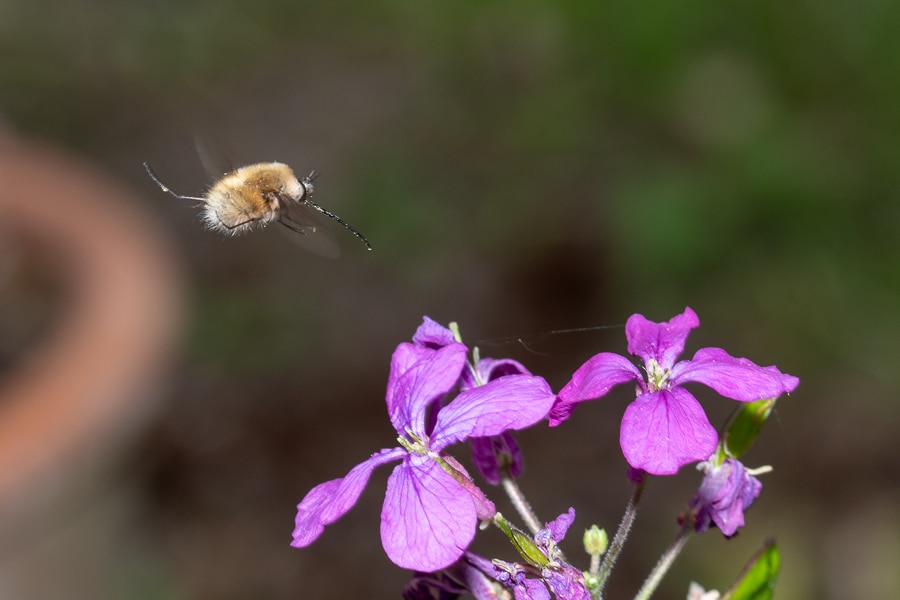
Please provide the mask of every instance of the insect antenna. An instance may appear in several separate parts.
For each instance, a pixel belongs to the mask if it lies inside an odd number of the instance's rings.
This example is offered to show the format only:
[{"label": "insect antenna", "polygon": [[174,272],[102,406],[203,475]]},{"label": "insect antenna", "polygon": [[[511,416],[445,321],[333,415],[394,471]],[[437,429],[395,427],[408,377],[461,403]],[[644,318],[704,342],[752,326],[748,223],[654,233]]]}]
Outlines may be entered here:
[{"label": "insect antenna", "polygon": [[208,201],[206,198],[182,195],[178,194],[165,185],[161,181],[152,170],[148,162],[144,161],[143,165],[151,179],[165,192],[170,194],[175,197],[182,200],[194,200],[204,202]]},{"label": "insect antenna", "polygon": [[357,230],[337,215],[312,201],[313,186],[312,182],[318,174],[313,170],[303,179],[302,183],[306,189],[307,195],[303,202],[330,218],[336,221],[349,231],[365,244],[368,250],[371,251],[372,247],[366,238]]}]

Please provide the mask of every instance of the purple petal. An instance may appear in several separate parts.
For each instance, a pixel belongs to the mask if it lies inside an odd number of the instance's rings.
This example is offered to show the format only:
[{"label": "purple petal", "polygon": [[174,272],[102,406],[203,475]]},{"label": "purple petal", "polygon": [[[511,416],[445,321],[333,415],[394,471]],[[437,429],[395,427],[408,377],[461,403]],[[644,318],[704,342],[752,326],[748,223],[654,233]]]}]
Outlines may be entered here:
[{"label": "purple petal", "polygon": [[465,391],[490,381],[504,376],[517,374],[532,375],[521,363],[512,359],[504,359],[482,358],[475,367],[476,374],[470,369],[465,369],[462,376],[461,383],[461,391]]},{"label": "purple petal", "polygon": [[[523,471],[523,459],[521,451],[513,435],[507,431],[498,436],[484,437],[474,437],[469,439],[472,452],[472,461],[478,471],[487,482],[492,485],[498,485],[507,468],[510,475],[514,479],[520,477]],[[501,468],[505,470],[501,474]]]},{"label": "purple petal", "polygon": [[368,481],[372,471],[379,465],[399,459],[406,455],[406,451],[400,448],[383,449],[352,469],[346,477],[328,481],[313,488],[298,505],[293,536],[292,547],[305,547],[317,539],[327,525],[341,517],[355,504]]},{"label": "purple petal", "polygon": [[682,388],[675,388],[642,394],[627,408],[621,424],[620,443],[626,459],[631,466],[655,475],[675,474],[682,465],[707,459],[714,451],[717,441],[717,433],[710,424],[702,408],[693,396]]},{"label": "purple petal", "polygon": [[464,568],[475,570],[461,561],[449,569],[435,573],[427,573],[415,572],[402,593],[402,600],[434,600],[438,598],[457,598],[468,591],[468,584],[463,582],[465,573]]},{"label": "purple petal", "polygon": [[571,379],[561,390],[550,414],[550,426],[556,426],[565,421],[569,417],[577,403],[601,397],[616,385],[630,381],[644,382],[641,373],[631,361],[621,355],[610,353],[601,353],[594,356],[576,370]]},{"label": "purple petal", "polygon": [[418,328],[412,339],[414,344],[421,347],[428,347],[434,349],[438,349],[456,342],[453,332],[425,315],[422,323]]},{"label": "purple petal", "polygon": [[431,448],[438,451],[450,444],[472,437],[481,437],[497,435],[507,430],[518,430],[532,425],[545,417],[556,398],[546,381],[540,377],[524,375],[510,375],[492,381],[484,385],[461,393],[439,412],[436,426],[432,435]]},{"label": "purple petal", "polygon": [[548,423],[550,427],[555,427],[568,420],[578,403],[572,403],[566,404],[561,402],[558,397],[557,398],[548,415]]},{"label": "purple petal", "polygon": [[515,600],[553,600],[550,591],[541,579],[526,579],[514,586],[514,594]]},{"label": "purple petal", "polygon": [[479,555],[470,552],[466,552],[463,559],[464,564],[468,564],[471,567],[476,569],[483,573],[493,576],[497,571],[496,565],[490,560]]},{"label": "purple petal", "polygon": [[417,363],[433,355],[436,351],[405,342],[398,345],[392,356],[389,379],[389,387],[392,379],[400,377]]},{"label": "purple petal", "polygon": [[495,574],[496,568],[491,561],[476,555],[467,552],[464,558],[459,564],[462,566],[463,578],[470,593],[476,600],[500,600],[501,597],[495,585],[495,579],[489,577],[487,573]]},{"label": "purple petal", "polygon": [[396,430],[402,434],[407,426],[421,436],[425,437],[425,412],[432,401],[451,390],[458,380],[465,364],[467,348],[462,344],[453,343],[438,350],[426,350],[407,344],[402,344],[395,350],[386,396],[390,419]]},{"label": "purple petal", "polygon": [[419,571],[432,572],[447,567],[461,557],[475,535],[477,521],[474,503],[470,495],[432,459],[411,454],[409,459],[396,467],[388,479],[387,490],[382,512],[381,535],[383,546],[390,560],[401,567]]},{"label": "purple petal", "polygon": [[472,461],[476,469],[487,482],[492,485],[499,485],[502,475],[501,476],[500,463],[495,448],[496,435],[491,437],[476,437],[469,440],[471,451]]},{"label": "purple petal", "polygon": [[741,401],[753,401],[765,398],[773,398],[792,391],[799,385],[799,378],[780,372],[775,366],[762,367],[745,358],[736,358],[719,348],[705,348],[697,351],[692,360],[680,362],[673,367],[669,381],[674,385],[690,381],[702,383],[712,388],[722,396]]},{"label": "purple petal", "polygon": [[589,600],[592,598],[583,583],[584,576],[581,571],[570,566],[565,565],[557,571],[546,569],[541,574],[557,600]]},{"label": "purple petal", "polygon": [[646,363],[651,359],[656,361],[665,369],[670,369],[674,364],[676,359],[683,351],[686,339],[691,331],[699,326],[699,320],[695,312],[687,306],[683,313],[664,323],[655,323],[638,314],[632,315],[628,320],[626,326],[626,336],[628,340],[628,353],[639,357]]},{"label": "purple petal", "polygon": [[[396,418],[402,420],[403,416],[409,417],[408,408],[405,403],[407,399],[402,392],[402,385],[408,385],[408,373],[421,363],[433,359],[437,351],[427,348],[408,343],[401,343],[397,347],[392,356],[386,398],[388,413],[392,421]],[[393,423],[399,432],[410,423]]]},{"label": "purple petal", "polygon": [[551,537],[557,544],[563,540],[569,528],[574,521],[575,517],[575,510],[571,506],[566,513],[561,514],[555,519],[545,525],[545,528],[549,530]]},{"label": "purple petal", "polygon": [[610,389],[616,385],[630,381],[642,381],[642,375],[638,368],[629,360],[623,356],[611,353],[601,353],[592,357],[575,372],[570,380],[562,389],[559,394],[560,400],[565,403],[578,402],[598,398],[608,393]]},{"label": "purple petal", "polygon": [[464,373],[462,390],[464,391],[507,375],[532,375],[519,361],[511,359],[504,359],[482,358],[476,366],[477,378],[469,369]]},{"label": "purple petal", "polygon": [[531,372],[518,361],[511,359],[501,359],[483,358],[478,362],[477,369],[484,382],[487,382],[504,376],[518,374],[531,375]]},{"label": "purple petal", "polygon": [[741,466],[730,478],[729,486],[731,490],[723,490],[712,506],[713,510],[712,517],[713,521],[726,537],[735,535],[738,529],[745,524],[744,513],[758,496],[762,487],[761,481],[748,474]]}]

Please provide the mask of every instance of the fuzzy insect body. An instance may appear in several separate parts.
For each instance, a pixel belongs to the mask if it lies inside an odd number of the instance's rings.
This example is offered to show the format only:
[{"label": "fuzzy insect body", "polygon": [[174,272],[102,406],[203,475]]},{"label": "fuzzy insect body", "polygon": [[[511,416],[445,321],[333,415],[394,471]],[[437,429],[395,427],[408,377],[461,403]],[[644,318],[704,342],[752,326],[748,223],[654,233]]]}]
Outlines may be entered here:
[{"label": "fuzzy insect body", "polygon": [[[300,181],[289,166],[276,162],[261,163],[245,166],[228,173],[214,183],[203,197],[179,195],[160,181],[146,161],[144,165],[151,179],[164,191],[180,199],[195,200],[203,204],[203,219],[209,229],[232,235],[242,234],[276,221],[302,236],[311,236],[321,229],[310,213],[311,208],[338,222],[358,238],[371,250],[370,244],[364,236],[338,216],[312,201],[314,171]],[[337,249],[333,243],[309,244],[311,250],[326,255],[336,255]]]}]

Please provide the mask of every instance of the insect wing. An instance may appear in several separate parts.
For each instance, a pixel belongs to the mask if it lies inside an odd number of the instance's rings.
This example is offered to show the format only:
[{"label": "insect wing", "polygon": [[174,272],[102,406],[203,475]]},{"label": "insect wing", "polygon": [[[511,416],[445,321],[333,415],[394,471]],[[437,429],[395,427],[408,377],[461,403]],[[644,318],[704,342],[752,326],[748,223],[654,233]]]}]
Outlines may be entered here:
[{"label": "insect wing", "polygon": [[226,148],[222,141],[209,134],[194,133],[194,144],[199,159],[207,175],[217,181],[225,175],[234,171],[241,165],[235,160],[232,152]]}]

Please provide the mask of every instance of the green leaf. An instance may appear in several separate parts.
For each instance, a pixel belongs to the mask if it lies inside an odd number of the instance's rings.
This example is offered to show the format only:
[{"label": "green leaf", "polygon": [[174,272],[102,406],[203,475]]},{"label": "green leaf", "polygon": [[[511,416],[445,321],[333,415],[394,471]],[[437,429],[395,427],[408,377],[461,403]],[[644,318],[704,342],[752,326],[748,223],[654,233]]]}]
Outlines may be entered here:
[{"label": "green leaf", "polygon": [[770,415],[778,398],[769,398],[743,404],[727,425],[723,438],[724,458],[740,458],[751,446],[759,434],[763,425]]},{"label": "green leaf", "polygon": [[758,550],[744,568],[741,574],[729,590],[723,595],[722,600],[768,600],[773,597],[775,583],[779,572],[780,560],[778,549],[773,538],[769,538],[760,550]]}]

